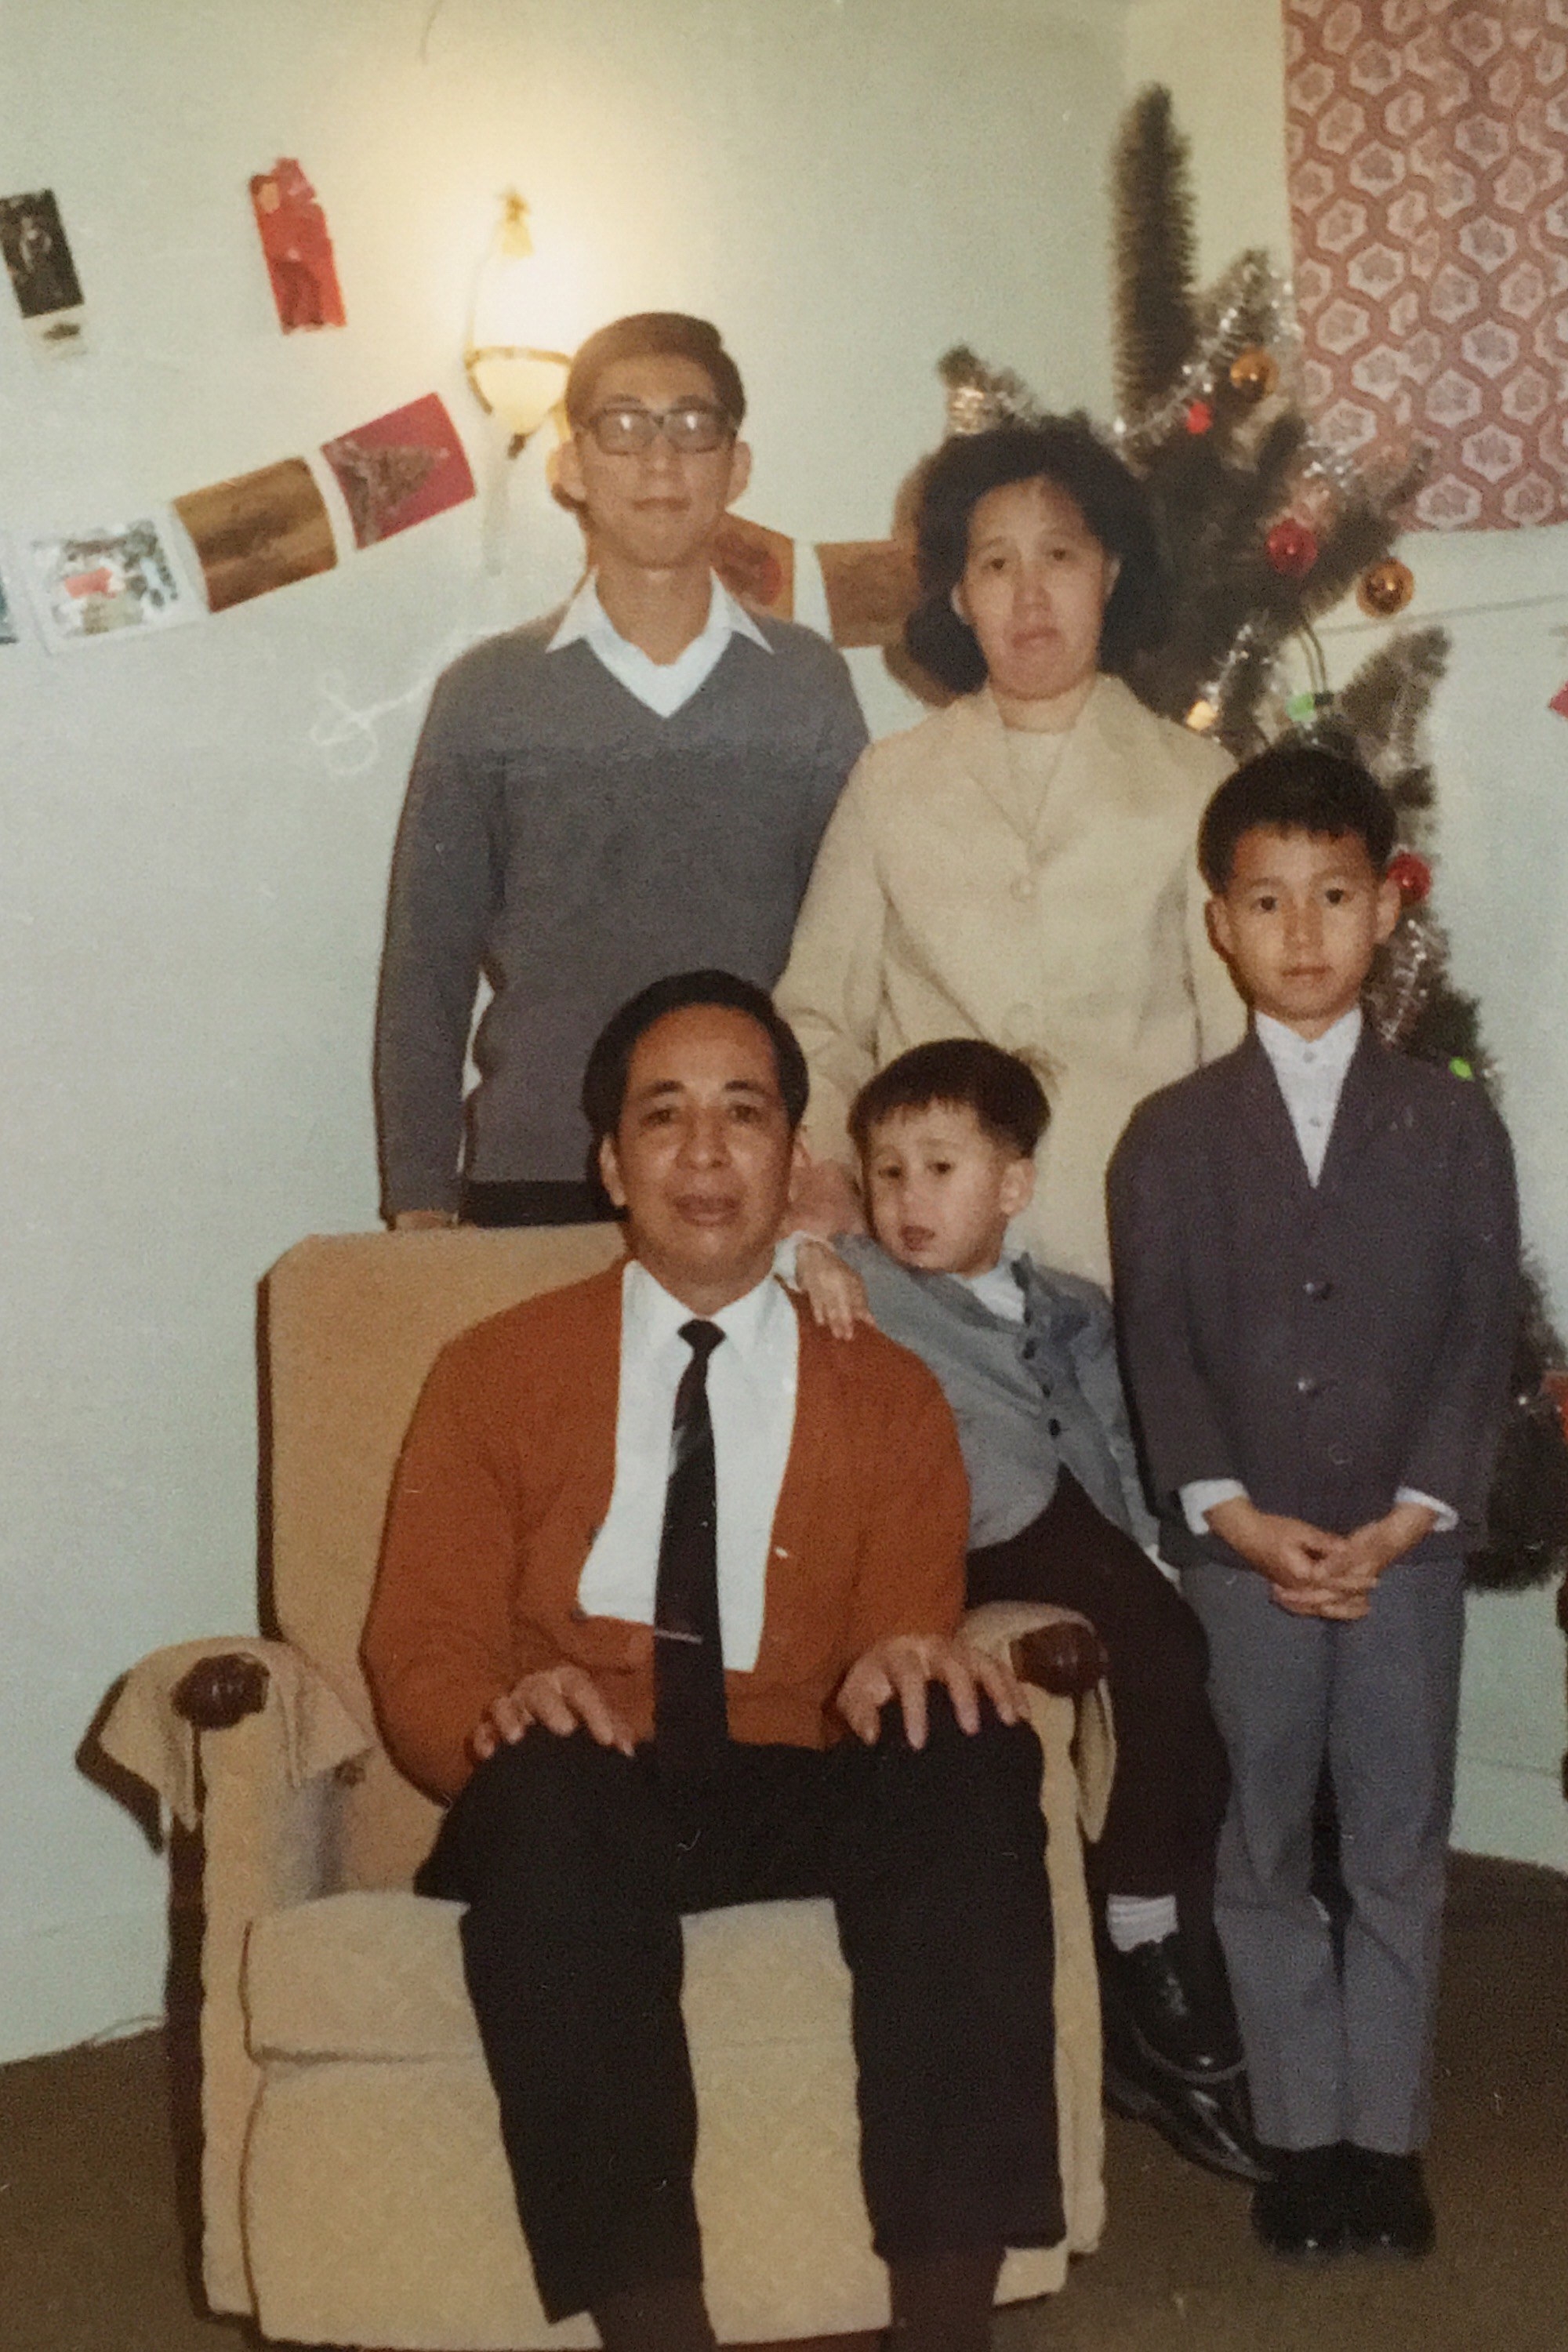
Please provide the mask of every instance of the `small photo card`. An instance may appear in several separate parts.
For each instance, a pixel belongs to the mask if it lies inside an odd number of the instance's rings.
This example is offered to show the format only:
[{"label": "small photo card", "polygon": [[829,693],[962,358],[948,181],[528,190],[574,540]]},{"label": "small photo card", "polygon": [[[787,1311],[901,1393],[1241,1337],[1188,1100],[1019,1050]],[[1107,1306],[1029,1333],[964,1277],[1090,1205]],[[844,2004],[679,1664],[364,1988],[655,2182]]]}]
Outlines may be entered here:
[{"label": "small photo card", "polygon": [[86,348],[83,296],[54,193],[44,190],[0,199],[0,247],[21,314],[36,351],[47,357],[68,356]]},{"label": "small photo card", "polygon": [[174,500],[174,509],[191,541],[201,569],[209,609],[215,613],[335,567],[337,555],[325,501],[306,460],[294,457],[186,495]]},{"label": "small photo card", "polygon": [[14,645],[20,641],[20,632],[17,618],[17,607],[13,593],[6,566],[0,564],[0,646]]},{"label": "small photo card", "polygon": [[727,515],[721,526],[714,551],[714,570],[738,600],[753,611],[786,622],[794,617],[795,549],[792,539],[736,515]]},{"label": "small photo card", "polygon": [[150,517],[65,538],[31,541],[31,585],[50,649],[59,650],[101,638],[168,627],[195,618],[200,607],[181,576],[164,523]]},{"label": "small photo card", "polygon": [[458,434],[439,396],[433,393],[323,444],[322,453],[332,470],[348,508],[357,547],[363,549],[474,497],[474,478]]},{"label": "small photo card", "polygon": [[280,326],[285,332],[345,325],[345,314],[331,242],[323,211],[297,159],[279,158],[269,173],[253,175],[248,187]]},{"label": "small photo card", "polygon": [[902,541],[818,544],[816,550],[828,606],[833,641],[841,647],[895,645],[899,640],[904,620],[916,600],[916,584],[912,553]]}]

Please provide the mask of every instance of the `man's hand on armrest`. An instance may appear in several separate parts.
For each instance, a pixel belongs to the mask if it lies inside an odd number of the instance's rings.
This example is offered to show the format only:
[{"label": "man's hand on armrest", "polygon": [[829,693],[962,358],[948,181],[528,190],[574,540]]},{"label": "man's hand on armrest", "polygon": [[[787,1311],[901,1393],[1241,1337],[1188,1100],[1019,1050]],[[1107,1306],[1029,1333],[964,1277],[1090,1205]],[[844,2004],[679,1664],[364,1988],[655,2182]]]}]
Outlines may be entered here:
[{"label": "man's hand on armrest", "polygon": [[863,1234],[868,1230],[862,1202],[847,1171],[835,1161],[813,1159],[803,1151],[792,1181],[788,1214],[791,1226],[827,1241],[841,1233]]},{"label": "man's hand on armrest", "polygon": [[531,1674],[492,1702],[471,1736],[470,1746],[481,1763],[495,1754],[501,1744],[516,1744],[535,1723],[557,1736],[567,1737],[582,1727],[603,1747],[614,1747],[629,1758],[635,1750],[630,1728],[614,1710],[586,1670],[571,1663]]},{"label": "man's hand on armrest", "polygon": [[891,1637],[868,1648],[846,1675],[835,1701],[841,1716],[864,1744],[874,1745],[879,1734],[881,1708],[896,1696],[900,1705],[909,1745],[918,1749],[924,1746],[928,1726],[927,1686],[935,1680],[945,1685],[962,1729],[973,1735],[981,1726],[980,1694],[987,1695],[1003,1723],[1013,1724],[1026,1716],[1025,1697],[1010,1667],[1001,1660],[986,1656],[962,1641],[930,1635]]}]

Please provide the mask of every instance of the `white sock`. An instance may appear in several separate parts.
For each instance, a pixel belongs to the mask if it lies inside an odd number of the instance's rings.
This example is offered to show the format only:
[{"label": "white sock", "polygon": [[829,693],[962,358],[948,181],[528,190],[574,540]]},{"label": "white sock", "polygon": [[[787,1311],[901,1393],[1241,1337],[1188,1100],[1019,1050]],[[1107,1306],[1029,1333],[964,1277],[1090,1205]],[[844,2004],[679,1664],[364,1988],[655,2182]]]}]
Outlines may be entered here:
[{"label": "white sock", "polygon": [[1112,1946],[1118,1951],[1128,1952],[1143,1944],[1160,1942],[1178,1932],[1177,1901],[1173,1894],[1153,1898],[1110,1895],[1106,1901],[1106,1927]]}]

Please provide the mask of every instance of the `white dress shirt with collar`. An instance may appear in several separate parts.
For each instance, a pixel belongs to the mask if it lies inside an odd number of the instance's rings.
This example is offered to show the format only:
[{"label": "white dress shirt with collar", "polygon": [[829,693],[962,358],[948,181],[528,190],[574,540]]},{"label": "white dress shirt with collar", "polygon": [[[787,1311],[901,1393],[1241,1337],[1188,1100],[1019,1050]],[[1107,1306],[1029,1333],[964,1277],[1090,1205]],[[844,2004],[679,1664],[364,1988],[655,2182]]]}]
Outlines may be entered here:
[{"label": "white dress shirt with collar", "polygon": [[798,1376],[799,1328],[795,1307],[772,1275],[740,1299],[708,1318],[697,1318],[635,1259],[624,1271],[615,1477],[609,1507],[581,1574],[577,1602],[584,1614],[652,1624],[668,1470],[676,1391],[692,1355],[679,1330],[690,1319],[710,1319],[726,1335],[709,1360],[707,1389],[715,1444],[719,1605],[724,1664],[731,1671],[751,1671],[760,1647],[773,1522],[793,1439]]},{"label": "white dress shirt with collar", "polygon": [[[1307,1039],[1284,1024],[1261,1013],[1255,1015],[1256,1034],[1274,1070],[1310,1179],[1315,1189],[1321,1177],[1345,1077],[1362,1034],[1364,1016],[1359,1005],[1352,1008],[1318,1039]],[[1225,1501],[1246,1497],[1246,1487],[1236,1480],[1194,1481],[1182,1488],[1180,1497],[1188,1527],[1195,1535],[1208,1533],[1207,1512]],[[1400,1487],[1394,1501],[1418,1503],[1436,1514],[1434,1533],[1447,1534],[1458,1524],[1453,1507],[1415,1489]]]},{"label": "white dress shirt with collar", "polygon": [[585,642],[603,666],[645,706],[664,719],[673,715],[696,694],[718,664],[734,634],[743,635],[771,655],[773,649],[754,619],[714,574],[707,619],[701,631],[671,663],[657,663],[616,630],[599,600],[595,575],[589,574],[572,598],[546,651],[552,653],[580,640]]}]

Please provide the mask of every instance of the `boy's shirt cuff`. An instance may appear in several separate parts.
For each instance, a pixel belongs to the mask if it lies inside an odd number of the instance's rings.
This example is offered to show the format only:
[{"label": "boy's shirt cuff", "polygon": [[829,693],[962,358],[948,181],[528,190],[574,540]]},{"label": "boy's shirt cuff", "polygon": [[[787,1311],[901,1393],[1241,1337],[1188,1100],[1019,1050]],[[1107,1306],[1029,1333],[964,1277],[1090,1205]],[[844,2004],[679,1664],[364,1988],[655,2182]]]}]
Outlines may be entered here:
[{"label": "boy's shirt cuff", "polygon": [[1234,1479],[1212,1479],[1190,1482],[1178,1489],[1178,1496],[1187,1526],[1193,1534],[1202,1537],[1212,1533],[1205,1515],[1209,1510],[1226,1501],[1247,1498],[1247,1490],[1242,1483]]},{"label": "boy's shirt cuff", "polygon": [[1449,1534],[1458,1526],[1458,1514],[1455,1508],[1439,1499],[1421,1490],[1401,1485],[1396,1490],[1394,1498],[1395,1504],[1413,1504],[1430,1509],[1435,1515],[1435,1524],[1429,1534],[1438,1536]]},{"label": "boy's shirt cuff", "polygon": [[[1179,1489],[1179,1498],[1189,1530],[1199,1537],[1210,1533],[1206,1513],[1227,1500],[1247,1498],[1247,1489],[1240,1482],[1226,1479],[1190,1482]],[[1431,1535],[1450,1534],[1458,1525],[1458,1512],[1445,1502],[1420,1490],[1402,1486],[1395,1492],[1394,1501],[1399,1504],[1414,1504],[1429,1509],[1436,1515]]]}]

